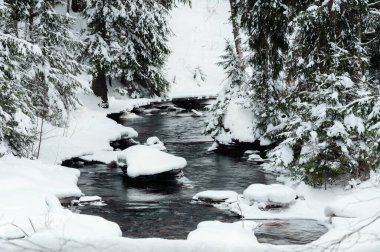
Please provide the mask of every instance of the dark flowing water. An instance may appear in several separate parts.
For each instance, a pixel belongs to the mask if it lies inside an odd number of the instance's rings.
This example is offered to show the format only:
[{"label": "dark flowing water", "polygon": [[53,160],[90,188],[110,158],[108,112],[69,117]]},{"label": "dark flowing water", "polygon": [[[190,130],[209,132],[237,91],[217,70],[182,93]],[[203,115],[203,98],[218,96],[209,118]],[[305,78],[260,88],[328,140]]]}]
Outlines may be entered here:
[{"label": "dark flowing water", "polygon": [[[147,185],[132,183],[123,177],[119,169],[109,168],[104,165],[93,165],[82,168],[79,186],[86,195],[96,195],[101,196],[107,205],[102,207],[96,206],[86,206],[78,208],[85,214],[92,214],[101,216],[120,225],[124,236],[137,238],[156,237],[171,239],[186,239],[189,232],[195,230],[199,222],[210,220],[219,220],[225,222],[234,222],[240,220],[237,216],[210,206],[191,203],[191,199],[196,193],[206,190],[232,190],[240,193],[252,183],[274,183],[274,178],[270,175],[262,173],[258,167],[248,162],[242,157],[224,155],[207,152],[212,142],[210,138],[202,136],[201,132],[208,117],[193,117],[189,114],[172,114],[146,116],[138,119],[129,119],[123,123],[127,126],[132,127],[139,132],[139,141],[144,142],[148,137],[156,136],[165,143],[168,152],[186,158],[188,165],[184,170],[185,177],[178,181],[174,181],[163,184],[151,184]],[[265,224],[257,231],[259,240],[277,244],[306,243],[316,239],[325,231],[324,227],[310,221],[299,223],[292,228],[291,224],[281,221],[277,221],[278,225],[273,228]],[[305,234],[305,228],[313,230]],[[281,230],[287,234],[281,235]]]}]

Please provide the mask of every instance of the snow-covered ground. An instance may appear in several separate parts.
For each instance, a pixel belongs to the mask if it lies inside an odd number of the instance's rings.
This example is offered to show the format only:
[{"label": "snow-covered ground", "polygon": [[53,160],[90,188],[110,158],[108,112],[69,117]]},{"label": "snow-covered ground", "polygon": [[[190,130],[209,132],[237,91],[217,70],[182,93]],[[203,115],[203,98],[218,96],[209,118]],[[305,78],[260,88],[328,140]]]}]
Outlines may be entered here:
[{"label": "snow-covered ground", "polygon": [[118,140],[124,137],[137,137],[138,133],[134,129],[120,125],[111,119],[107,118],[107,114],[121,112],[119,111],[130,110],[135,106],[139,106],[148,104],[152,101],[148,99],[125,99],[123,100],[110,97],[109,101],[110,105],[110,109],[103,109],[98,106],[99,99],[91,95],[82,94],[80,98],[83,105],[78,110],[71,112],[67,127],[61,128],[46,124],[43,131],[43,140],[41,146],[40,159],[51,164],[58,164],[67,159],[93,153],[99,151],[111,151],[114,149],[109,145],[110,141]]},{"label": "snow-covered ground", "polygon": [[172,84],[171,90],[169,95],[173,97],[193,96],[216,95],[221,88],[226,77],[222,68],[215,64],[220,61],[220,57],[224,52],[226,40],[232,40],[232,27],[229,20],[230,10],[229,1],[225,0],[197,0],[192,2],[191,8],[187,5],[179,7],[173,11],[170,25],[175,35],[169,41],[172,52],[168,59],[167,68],[166,66],[168,79]]}]

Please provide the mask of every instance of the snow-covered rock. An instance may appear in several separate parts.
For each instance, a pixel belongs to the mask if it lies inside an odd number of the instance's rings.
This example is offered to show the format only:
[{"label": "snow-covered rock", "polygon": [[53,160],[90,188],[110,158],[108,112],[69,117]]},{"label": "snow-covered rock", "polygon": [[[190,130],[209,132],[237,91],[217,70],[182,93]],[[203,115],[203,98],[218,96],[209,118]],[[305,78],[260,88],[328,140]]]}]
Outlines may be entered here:
[{"label": "snow-covered rock", "polygon": [[196,194],[193,198],[195,200],[205,201],[210,202],[219,202],[227,200],[233,198],[237,198],[238,196],[238,194],[236,192],[232,191],[228,191],[212,190],[208,190],[206,191],[200,192]]},{"label": "snow-covered rock", "polygon": [[153,175],[171,171],[183,169],[187,164],[186,160],[184,158],[175,156],[171,154],[161,151],[149,146],[139,145],[130,147],[118,154],[118,163],[127,165],[127,169],[126,173],[129,177],[134,178],[140,176],[149,175]]},{"label": "snow-covered rock", "polygon": [[83,196],[79,198],[79,202],[86,202],[101,201],[102,199],[102,198],[98,196]]},{"label": "snow-covered rock", "polygon": [[122,120],[133,119],[140,118],[142,117],[134,113],[130,112],[124,112],[119,118]]},{"label": "snow-covered rock", "polygon": [[146,141],[145,145],[155,148],[159,150],[164,151],[166,150],[166,147],[165,147],[163,142],[162,141],[161,142],[159,138],[154,136],[155,137],[149,137]]},{"label": "snow-covered rock", "polygon": [[263,184],[252,184],[243,192],[244,198],[252,202],[257,202],[274,205],[288,205],[294,202],[297,196],[296,191],[289,187],[284,185],[278,184],[265,185]]},{"label": "snow-covered rock", "polygon": [[243,153],[246,155],[257,154],[260,152],[257,150],[248,150]]},{"label": "snow-covered rock", "polygon": [[265,159],[262,159],[260,155],[256,154],[252,154],[248,156],[248,161],[261,162],[265,161],[263,160]]}]

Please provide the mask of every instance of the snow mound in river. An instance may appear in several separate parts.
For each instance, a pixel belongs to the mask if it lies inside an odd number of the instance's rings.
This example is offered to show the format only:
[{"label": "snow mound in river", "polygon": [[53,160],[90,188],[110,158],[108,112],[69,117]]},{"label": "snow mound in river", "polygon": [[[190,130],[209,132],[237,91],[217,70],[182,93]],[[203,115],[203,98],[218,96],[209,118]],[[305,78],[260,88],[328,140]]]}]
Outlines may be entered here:
[{"label": "snow mound in river", "polygon": [[212,190],[208,190],[206,191],[200,192],[196,194],[193,198],[194,200],[209,201],[224,201],[231,198],[237,198],[238,196],[238,194],[236,192],[232,191],[226,191]]},{"label": "snow mound in river", "polygon": [[295,201],[297,195],[295,191],[291,188],[287,186],[279,184],[263,185],[265,184],[252,184],[245,190],[243,194],[245,199],[252,201],[267,203],[285,204],[289,204]]},{"label": "snow mound in river", "polygon": [[155,137],[149,137],[146,141],[145,145],[156,148],[157,149],[162,151],[166,150],[166,147],[165,147],[163,142],[162,141],[161,142],[159,138],[154,136]]},{"label": "snow mound in river", "polygon": [[162,173],[167,172],[173,170],[182,169],[188,164],[184,158],[175,156],[161,151],[153,147],[141,145],[137,145],[128,148],[122,152],[118,156],[118,163],[124,162],[127,166],[127,175],[132,178],[140,176],[149,175],[153,175]]}]

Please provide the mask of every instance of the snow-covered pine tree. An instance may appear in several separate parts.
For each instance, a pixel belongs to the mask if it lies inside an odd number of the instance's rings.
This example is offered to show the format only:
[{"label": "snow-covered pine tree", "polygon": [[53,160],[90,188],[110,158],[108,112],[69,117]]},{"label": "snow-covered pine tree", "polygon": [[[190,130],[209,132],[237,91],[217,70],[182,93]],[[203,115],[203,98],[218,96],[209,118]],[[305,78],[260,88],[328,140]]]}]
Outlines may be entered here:
[{"label": "snow-covered pine tree", "polygon": [[188,2],[183,1],[134,0],[130,1],[114,0],[110,1],[96,0],[90,0],[83,14],[87,21],[87,29],[85,33],[86,51],[85,53],[92,67],[92,74],[94,78],[93,85],[94,93],[102,98],[105,103],[107,102],[107,79],[119,79],[131,95],[135,92],[145,95],[160,95],[167,91],[169,83],[165,78],[163,72],[163,67],[167,56],[170,52],[167,43],[168,37],[171,33],[168,24],[168,18],[169,10],[178,2]]},{"label": "snow-covered pine tree", "polygon": [[82,65],[77,62],[77,52],[82,42],[71,32],[71,27],[76,20],[68,14],[61,14],[56,12],[54,8],[57,1],[53,0],[48,1],[44,0],[29,0],[27,16],[28,24],[28,40],[32,43],[38,45],[42,51],[41,57],[36,57],[28,58],[28,63],[24,66],[28,68],[28,74],[25,79],[24,84],[31,93],[33,103],[37,109],[37,115],[57,125],[62,125],[67,119],[68,111],[75,108],[78,104],[76,93],[80,85],[76,77],[82,70]]},{"label": "snow-covered pine tree", "polygon": [[256,113],[258,134],[263,135],[270,126],[278,123],[278,117],[283,113],[280,106],[286,93],[286,84],[284,78],[285,62],[289,42],[287,37],[289,25],[291,18],[293,1],[275,0],[276,1],[254,0],[244,0],[239,2],[238,8],[240,13],[242,29],[246,33],[250,52],[250,56],[248,63],[251,69],[250,85],[252,90],[252,110]]},{"label": "snow-covered pine tree", "polygon": [[365,21],[366,27],[363,33],[364,37],[364,42],[371,42],[370,45],[371,50],[370,51],[371,57],[370,66],[370,70],[373,78],[378,81],[377,87],[380,87],[380,35],[379,37],[380,31],[380,2],[375,0],[369,0],[368,2],[369,10],[369,14]]},{"label": "snow-covered pine tree", "polygon": [[228,106],[232,99],[236,99],[247,100],[250,90],[248,90],[247,81],[247,74],[242,67],[242,60],[235,50],[235,46],[228,42],[226,44],[225,54],[221,56],[221,61],[217,64],[224,68],[227,75],[227,81],[224,87],[219,94],[216,101],[211,109],[211,119],[208,123],[204,132],[214,138],[222,134],[226,133],[226,129],[224,126],[224,119]]},{"label": "snow-covered pine tree", "polygon": [[35,133],[33,124],[36,119],[30,98],[29,93],[21,83],[23,69],[19,68],[24,62],[28,55],[40,56],[41,52],[39,48],[29,43],[10,34],[15,29],[9,30],[9,25],[12,18],[11,10],[0,1],[0,156],[8,152],[20,156],[28,156],[31,152],[30,146],[33,142],[35,138]]},{"label": "snow-covered pine tree", "polygon": [[25,0],[23,1],[8,1],[8,5],[11,13],[10,22],[18,22],[18,29],[13,35],[26,40],[30,43],[38,46],[42,52],[38,57],[34,56],[27,58],[22,66],[24,68],[22,81],[25,88],[30,92],[30,96],[33,102],[35,111],[39,117],[43,117],[55,124],[62,124],[66,119],[68,110],[74,108],[78,102],[75,93],[80,84],[75,77],[81,70],[81,65],[77,63],[77,57],[76,52],[81,43],[70,30],[71,26],[76,20],[67,14],[61,14],[56,12],[54,7],[58,1],[52,0]]},{"label": "snow-covered pine tree", "polygon": [[297,17],[293,44],[290,53],[293,63],[288,73],[297,85],[297,93],[289,103],[291,119],[286,125],[281,134],[285,139],[270,155],[276,166],[288,169],[296,176],[313,185],[320,185],[333,182],[337,179],[365,178],[371,169],[376,167],[379,151],[378,145],[379,133],[373,127],[370,121],[378,121],[379,117],[373,108],[378,98],[378,93],[374,93],[371,87],[371,80],[368,75],[370,57],[369,50],[371,42],[363,43],[363,36],[366,26],[365,21],[369,14],[369,8],[368,1],[358,1],[354,0],[340,1],[328,0],[330,1],[317,1]]}]

